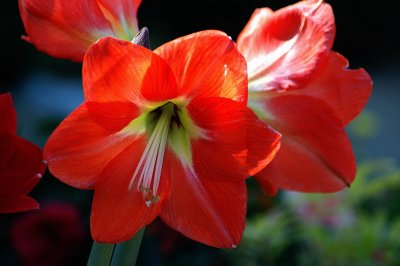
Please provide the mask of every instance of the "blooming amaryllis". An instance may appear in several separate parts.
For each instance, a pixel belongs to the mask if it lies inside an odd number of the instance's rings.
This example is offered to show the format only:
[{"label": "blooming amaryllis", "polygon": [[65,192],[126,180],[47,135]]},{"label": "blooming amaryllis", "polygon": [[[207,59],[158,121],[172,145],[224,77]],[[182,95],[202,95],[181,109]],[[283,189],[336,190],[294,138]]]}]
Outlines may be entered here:
[{"label": "blooming amaryllis", "polygon": [[360,113],[369,98],[372,88],[371,78],[364,69],[352,70],[348,69],[348,62],[343,56],[331,50],[335,34],[334,16],[330,5],[320,1],[310,0],[297,3],[274,12],[268,8],[257,9],[244,29],[239,36],[237,42],[239,50],[245,57],[248,65],[249,91],[249,105],[257,114],[264,121],[282,134],[280,150],[271,164],[255,176],[258,181],[269,194],[275,194],[279,188],[305,192],[334,192],[350,185],[354,179],[356,171],[356,165],[351,145],[344,128],[348,123]]},{"label": "blooming amaryllis", "polygon": [[66,1],[62,0],[18,0],[20,13],[27,35],[22,38],[31,43],[38,49],[54,57],[70,59],[74,61],[81,62],[88,47],[102,37],[109,36],[124,40],[132,40],[138,32],[137,13],[141,0],[70,0]]},{"label": "blooming amaryllis", "polygon": [[83,63],[83,81],[85,101],[61,123],[49,138],[44,150],[44,156],[48,163],[50,172],[62,181],[77,188],[95,189],[91,217],[91,230],[93,238],[99,242],[119,242],[130,239],[138,230],[159,216],[166,224],[190,238],[215,247],[232,247],[238,244],[244,229],[247,199],[245,178],[264,168],[271,160],[279,147],[279,134],[260,121],[247,105],[247,79],[246,62],[231,39],[224,33],[217,31],[203,31],[177,39],[152,51],[136,44],[107,37],[101,39],[87,50]]},{"label": "blooming amaryllis", "polygon": [[10,213],[30,210],[39,208],[39,204],[34,199],[27,195],[39,181],[47,166],[43,163],[42,156],[42,152],[40,148],[24,139],[16,135],[17,127],[16,113],[10,93],[0,94],[0,213]]}]

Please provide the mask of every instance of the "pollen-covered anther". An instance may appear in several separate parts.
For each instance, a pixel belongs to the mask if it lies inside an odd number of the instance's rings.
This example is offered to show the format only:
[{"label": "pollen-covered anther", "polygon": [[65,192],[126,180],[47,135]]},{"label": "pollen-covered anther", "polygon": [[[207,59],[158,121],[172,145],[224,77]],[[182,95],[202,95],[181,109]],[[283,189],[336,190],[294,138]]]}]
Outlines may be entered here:
[{"label": "pollen-covered anther", "polygon": [[153,192],[150,188],[142,187],[141,188],[141,189],[144,201],[147,207],[149,207],[154,204],[158,202],[160,199],[160,197],[153,194]]}]

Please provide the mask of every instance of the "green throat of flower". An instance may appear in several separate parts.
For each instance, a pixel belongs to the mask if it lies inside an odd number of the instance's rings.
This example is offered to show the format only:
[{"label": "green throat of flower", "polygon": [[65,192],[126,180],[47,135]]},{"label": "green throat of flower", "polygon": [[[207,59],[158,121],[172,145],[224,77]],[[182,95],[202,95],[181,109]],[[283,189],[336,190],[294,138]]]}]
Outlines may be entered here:
[{"label": "green throat of flower", "polygon": [[184,102],[178,99],[157,104],[149,107],[138,117],[131,122],[123,131],[128,133],[137,135],[144,131],[147,137],[147,144],[137,165],[134,173],[130,181],[128,189],[131,190],[136,187],[136,190],[141,191],[145,202],[148,207],[155,203],[159,200],[158,191],[162,174],[164,159],[167,147],[176,154],[179,159],[185,166],[192,167],[192,156],[190,140],[196,138],[202,138],[206,137],[204,131],[194,124],[188,113],[187,109]]}]

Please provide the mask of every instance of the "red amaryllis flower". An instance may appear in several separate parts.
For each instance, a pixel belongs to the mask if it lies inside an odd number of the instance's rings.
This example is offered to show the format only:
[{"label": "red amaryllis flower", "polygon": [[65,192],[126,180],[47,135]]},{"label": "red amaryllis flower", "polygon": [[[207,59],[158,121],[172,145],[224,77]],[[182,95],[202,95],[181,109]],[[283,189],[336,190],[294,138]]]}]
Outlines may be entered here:
[{"label": "red amaryllis flower", "polygon": [[39,208],[39,204],[32,198],[27,195],[39,181],[46,168],[42,160],[42,152],[40,148],[24,139],[16,135],[17,126],[16,113],[10,93],[0,94],[0,213],[10,213],[30,210]]},{"label": "red amaryllis flower", "polygon": [[25,29],[28,35],[24,37],[25,40],[32,43],[36,48],[54,57],[70,59],[81,62],[88,47],[102,37],[109,36],[124,40],[132,40],[138,32],[138,25],[136,16],[141,0],[71,0],[67,1],[59,0],[18,0],[20,13]]},{"label": "red amaryllis flower", "polygon": [[83,246],[85,240],[87,236],[85,232],[82,220],[78,209],[71,204],[65,203],[52,202],[46,205],[38,211],[25,214],[15,221],[12,225],[10,234],[11,240],[16,251],[25,265],[30,266],[48,266],[71,265],[76,265]]},{"label": "red amaryllis flower", "polygon": [[258,115],[263,120],[282,134],[281,148],[274,160],[268,167],[255,176],[268,193],[275,194],[279,188],[307,192],[333,192],[350,185],[354,179],[356,171],[355,161],[351,145],[344,128],[351,120],[357,116],[366,104],[372,89],[372,80],[364,69],[350,70],[346,59],[339,54],[331,51],[335,33],[334,15],[330,6],[322,1],[309,0],[300,2],[274,12],[268,8],[257,9],[238,38],[238,47],[248,62],[249,88],[249,105]]},{"label": "red amaryllis flower", "polygon": [[85,102],[64,120],[50,137],[44,151],[51,173],[66,183],[78,188],[95,190],[91,218],[92,237],[99,242],[117,242],[129,239],[142,227],[151,222],[158,216],[168,225],[190,238],[215,247],[231,247],[238,244],[244,228],[247,196],[245,178],[263,168],[273,157],[278,147],[279,134],[267,127],[247,106],[247,86],[246,63],[234,44],[226,34],[218,31],[204,31],[177,39],[160,47],[153,52],[143,47],[128,42],[105,37],[88,49],[83,64],[83,79]]}]

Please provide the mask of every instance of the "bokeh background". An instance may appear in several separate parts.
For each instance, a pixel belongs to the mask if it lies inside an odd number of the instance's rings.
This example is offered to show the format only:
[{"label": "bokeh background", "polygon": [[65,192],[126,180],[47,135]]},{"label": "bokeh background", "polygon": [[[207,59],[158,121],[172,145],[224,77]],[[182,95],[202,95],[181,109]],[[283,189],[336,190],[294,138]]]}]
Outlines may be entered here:
[{"label": "bokeh background", "polygon": [[[249,179],[249,206],[247,227],[240,246],[233,250],[214,249],[194,242],[165,227],[161,222],[157,221],[147,229],[139,256],[138,265],[358,265],[400,265],[400,141],[399,105],[400,95],[400,48],[397,40],[400,27],[399,4],[397,0],[385,1],[359,0],[330,0],[336,17],[337,33],[333,49],[349,58],[351,68],[364,67],[374,79],[373,93],[363,113],[347,129],[352,140],[359,167],[357,180],[351,188],[339,193],[324,195],[280,192],[275,198],[269,198],[260,191],[253,181]],[[24,31],[19,14],[17,0],[3,2],[0,8],[0,92],[11,92],[17,109],[19,134],[42,147],[51,132],[63,118],[83,101],[81,79],[81,64],[52,58],[38,51],[31,45],[21,40]],[[89,218],[92,193],[70,188],[46,173],[43,179],[31,194],[41,203],[43,210],[20,214],[0,215],[0,265],[86,265],[92,242],[89,231]],[[268,6],[275,10],[296,2],[279,0],[210,0],[196,1],[174,0],[163,1],[143,0],[138,13],[139,25],[149,27],[152,48],[175,38],[201,30],[216,29],[224,31],[235,40],[256,7]]]}]

